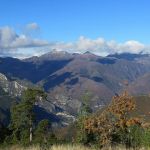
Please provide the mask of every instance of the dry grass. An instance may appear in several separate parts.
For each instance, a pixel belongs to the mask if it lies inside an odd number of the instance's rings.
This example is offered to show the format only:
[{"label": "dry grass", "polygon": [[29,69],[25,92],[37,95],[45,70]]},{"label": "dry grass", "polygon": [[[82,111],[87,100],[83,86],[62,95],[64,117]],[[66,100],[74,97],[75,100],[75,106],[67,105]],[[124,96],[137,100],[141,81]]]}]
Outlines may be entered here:
[{"label": "dry grass", "polygon": [[[56,146],[53,146],[47,150],[98,150],[100,149],[89,148],[79,145],[60,145]],[[25,148],[24,148],[17,146],[11,146],[13,147],[0,149],[1,150],[45,150],[39,147],[40,146],[36,146]],[[106,148],[102,149],[104,150],[128,150],[126,149],[125,148],[120,146],[121,147],[110,148],[112,147]],[[150,150],[150,149],[144,148],[140,148],[142,149],[128,149],[131,150]]]},{"label": "dry grass", "polygon": [[82,146],[78,145],[65,145],[67,146],[63,145],[57,145],[59,146],[54,146],[53,145],[52,150],[95,150],[93,149]]},{"label": "dry grass", "polygon": [[[47,150],[96,150],[94,149],[88,148],[83,146],[77,145],[57,145],[53,146]],[[24,148],[17,146],[11,146],[13,147],[2,149],[5,150],[43,150],[44,148],[43,149],[38,146],[34,146],[26,148]],[[2,150],[1,148],[0,150]]]}]

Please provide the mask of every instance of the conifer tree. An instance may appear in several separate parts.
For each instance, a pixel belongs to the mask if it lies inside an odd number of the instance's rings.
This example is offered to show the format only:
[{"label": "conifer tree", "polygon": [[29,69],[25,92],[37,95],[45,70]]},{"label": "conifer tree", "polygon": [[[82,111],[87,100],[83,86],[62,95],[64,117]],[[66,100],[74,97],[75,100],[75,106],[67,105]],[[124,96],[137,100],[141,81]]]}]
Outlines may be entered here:
[{"label": "conifer tree", "polygon": [[[13,132],[13,138],[14,142],[20,141],[22,140],[27,143],[28,143],[28,141],[31,143],[33,139],[33,128],[35,120],[34,106],[37,101],[41,100],[46,98],[46,94],[42,91],[37,89],[27,89],[24,93],[22,99],[20,103],[14,106],[11,110],[11,121],[10,128]],[[27,141],[25,141],[26,139]]]}]

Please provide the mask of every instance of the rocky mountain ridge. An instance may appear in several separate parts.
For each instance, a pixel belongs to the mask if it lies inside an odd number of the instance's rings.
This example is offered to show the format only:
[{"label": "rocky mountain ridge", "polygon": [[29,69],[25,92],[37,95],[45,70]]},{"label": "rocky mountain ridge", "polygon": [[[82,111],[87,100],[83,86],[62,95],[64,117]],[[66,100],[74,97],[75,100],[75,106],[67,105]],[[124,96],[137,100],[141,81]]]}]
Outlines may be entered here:
[{"label": "rocky mountain ridge", "polygon": [[[60,52],[54,51],[43,55],[39,57],[32,57],[27,59],[21,60],[13,58],[0,58],[0,79],[4,80],[0,82],[1,85],[6,92],[21,94],[21,92],[24,86],[28,82],[34,85],[42,87],[48,94],[48,101],[44,103],[39,103],[38,105],[46,110],[46,112],[51,113],[59,118],[63,118],[63,120],[68,120],[63,122],[64,125],[71,121],[75,120],[78,113],[82,104],[82,97],[87,91],[90,95],[90,106],[94,111],[101,107],[105,105],[110,101],[112,96],[126,89],[130,91],[137,91],[133,93],[136,95],[141,94],[138,90],[133,90],[137,87],[136,83],[138,83],[141,79],[148,83],[148,79],[150,78],[145,75],[150,73],[150,56],[146,54],[131,54],[127,53],[123,54],[115,54],[104,57],[98,56],[93,54],[89,52],[82,54],[73,54],[66,52]],[[147,84],[147,88],[143,89],[143,94],[148,93],[149,88]],[[12,87],[10,91],[8,91],[7,86]],[[12,82],[7,81],[6,76]],[[16,81],[20,81],[19,83]]]}]

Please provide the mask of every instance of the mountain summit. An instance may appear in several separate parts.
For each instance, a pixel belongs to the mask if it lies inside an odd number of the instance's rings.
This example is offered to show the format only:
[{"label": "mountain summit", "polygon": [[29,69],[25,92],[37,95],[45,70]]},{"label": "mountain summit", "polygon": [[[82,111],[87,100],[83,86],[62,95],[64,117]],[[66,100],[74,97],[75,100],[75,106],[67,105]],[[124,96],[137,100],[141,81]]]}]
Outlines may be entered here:
[{"label": "mountain summit", "polygon": [[[93,110],[96,110],[97,108],[107,104],[115,93],[119,93],[126,88],[125,81],[128,81],[129,85],[129,89],[138,95],[139,91],[133,88],[139,87],[139,83],[144,80],[144,83],[149,83],[148,79],[150,71],[150,56],[146,55],[138,54],[139,55],[131,54],[120,54],[110,55],[106,57],[101,57],[87,52],[83,54],[72,54],[67,52],[57,51],[53,51],[38,57],[34,57],[23,60],[16,59],[12,58],[0,58],[0,72],[11,80],[16,80],[24,82],[29,82],[35,85],[43,88],[48,94],[48,98],[49,102],[46,104],[42,104],[42,107],[46,108],[48,111],[55,110],[57,113],[56,109],[49,109],[52,108],[51,104],[56,105],[53,107],[59,108],[59,114],[64,116],[64,113],[70,115],[70,119],[76,116],[81,106],[82,102],[82,97],[86,92],[90,92],[91,97],[90,105]],[[145,94],[148,92],[146,87],[141,91]],[[1,78],[6,79],[2,75]],[[63,113],[60,113],[60,109],[63,112]],[[147,84],[144,85],[147,86]]]}]

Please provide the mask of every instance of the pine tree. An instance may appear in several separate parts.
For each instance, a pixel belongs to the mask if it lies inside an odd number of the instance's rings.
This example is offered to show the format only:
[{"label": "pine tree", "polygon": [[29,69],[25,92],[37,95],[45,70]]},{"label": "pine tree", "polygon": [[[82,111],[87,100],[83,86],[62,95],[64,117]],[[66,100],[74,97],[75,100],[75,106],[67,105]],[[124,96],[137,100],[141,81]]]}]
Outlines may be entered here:
[{"label": "pine tree", "polygon": [[91,96],[87,91],[82,97],[81,100],[82,102],[78,117],[77,124],[77,136],[76,138],[77,142],[86,144],[89,140],[90,136],[85,130],[84,126],[84,122],[89,116],[92,112],[92,110],[90,106],[90,102]]},{"label": "pine tree", "polygon": [[35,132],[35,136],[36,142],[41,143],[46,143],[49,141],[47,141],[49,137],[50,133],[50,131],[49,133],[51,126],[51,122],[50,124],[49,120],[45,119],[43,120],[41,120],[38,124],[37,128]]},{"label": "pine tree", "polygon": [[[33,128],[35,120],[34,106],[37,101],[46,98],[46,94],[42,91],[37,89],[27,89],[24,93],[22,99],[20,103],[14,106],[13,107],[11,110],[11,121],[10,128],[13,132],[13,138],[14,142],[21,141],[23,140],[26,143],[30,142],[31,143],[33,139]],[[27,141],[25,141],[26,139]]]}]

